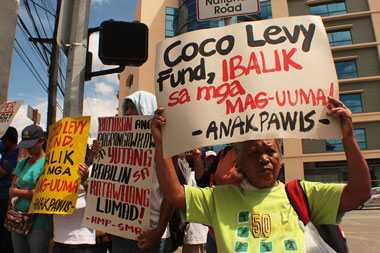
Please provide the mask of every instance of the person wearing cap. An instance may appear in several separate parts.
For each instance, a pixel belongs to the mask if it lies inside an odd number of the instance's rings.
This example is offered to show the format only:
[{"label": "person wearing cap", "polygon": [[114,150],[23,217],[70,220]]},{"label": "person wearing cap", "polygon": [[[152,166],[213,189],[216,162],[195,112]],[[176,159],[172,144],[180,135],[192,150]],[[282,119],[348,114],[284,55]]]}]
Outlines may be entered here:
[{"label": "person wearing cap", "polygon": [[205,171],[208,171],[213,163],[213,162],[217,156],[217,153],[216,152],[212,150],[208,150],[207,152],[206,150],[205,157],[206,161],[205,166]]},{"label": "person wearing cap", "polygon": [[[41,127],[35,125],[31,125],[24,128],[22,132],[22,141],[19,143],[18,148],[25,148],[29,155],[29,157],[20,161],[17,166],[14,172],[15,178],[13,181],[16,182],[10,187],[9,192],[11,198],[16,198],[13,202],[13,208],[18,211],[28,212],[37,179],[42,170],[45,160],[45,154],[43,149],[44,139],[44,132]],[[22,235],[15,232],[11,232],[14,251],[16,253],[22,253],[27,252],[34,253],[41,253],[48,252],[49,242],[51,234],[51,215],[43,214],[37,214],[34,222],[32,231],[27,235]]]},{"label": "person wearing cap", "polygon": [[9,189],[11,185],[12,179],[11,175],[16,166],[18,157],[18,153],[19,149],[17,148],[18,138],[18,133],[15,128],[10,126],[5,133],[1,138],[0,147],[1,158],[0,161],[0,245],[2,245],[2,252],[6,253],[13,252],[11,241],[11,235],[9,231],[3,226],[7,211],[8,207],[9,197]]}]

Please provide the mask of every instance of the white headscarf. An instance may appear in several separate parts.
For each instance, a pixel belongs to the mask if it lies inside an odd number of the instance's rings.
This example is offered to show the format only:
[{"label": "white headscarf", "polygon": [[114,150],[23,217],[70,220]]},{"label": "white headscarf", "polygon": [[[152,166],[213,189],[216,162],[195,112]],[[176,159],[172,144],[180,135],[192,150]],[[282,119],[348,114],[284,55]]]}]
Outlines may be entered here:
[{"label": "white headscarf", "polygon": [[134,103],[139,114],[140,115],[153,115],[155,110],[157,109],[157,103],[155,95],[149,92],[143,91],[137,91],[132,94],[124,98],[122,104],[122,115],[125,116],[126,110],[126,105],[128,100],[130,100]]}]

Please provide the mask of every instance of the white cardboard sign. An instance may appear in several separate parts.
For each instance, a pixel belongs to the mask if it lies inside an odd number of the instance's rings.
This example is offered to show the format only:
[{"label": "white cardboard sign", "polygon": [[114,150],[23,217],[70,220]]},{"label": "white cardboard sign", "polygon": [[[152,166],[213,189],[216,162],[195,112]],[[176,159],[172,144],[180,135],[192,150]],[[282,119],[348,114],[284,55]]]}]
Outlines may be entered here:
[{"label": "white cardboard sign", "polygon": [[259,0],[197,0],[197,19],[201,21],[211,19],[229,17],[233,16],[253,14],[259,12],[260,5],[259,4]]},{"label": "white cardboard sign", "polygon": [[101,141],[102,145],[102,150],[95,159],[92,169],[87,192],[87,203],[83,220],[81,225],[91,228],[99,230],[122,237],[134,240],[143,232],[150,229],[150,205],[152,178],[152,170],[154,170],[154,144],[150,129],[150,122],[153,116],[131,116],[127,117],[115,117],[99,118],[99,131],[97,139]]},{"label": "white cardboard sign", "polygon": [[18,100],[16,101],[12,101],[4,102],[4,103],[0,105],[0,138],[4,135],[7,129],[20,108],[24,101],[22,100]]},{"label": "white cardboard sign", "polygon": [[242,23],[214,29],[199,30],[168,39],[158,44],[157,48],[155,78],[155,89],[158,105],[165,108],[166,125],[162,130],[163,134],[164,156],[168,157],[198,147],[237,142],[250,139],[289,138],[337,139],[342,136],[339,120],[326,115],[331,105],[328,104],[328,96],[338,97],[339,91],[337,76],[327,36],[321,19],[318,15],[293,17]]}]

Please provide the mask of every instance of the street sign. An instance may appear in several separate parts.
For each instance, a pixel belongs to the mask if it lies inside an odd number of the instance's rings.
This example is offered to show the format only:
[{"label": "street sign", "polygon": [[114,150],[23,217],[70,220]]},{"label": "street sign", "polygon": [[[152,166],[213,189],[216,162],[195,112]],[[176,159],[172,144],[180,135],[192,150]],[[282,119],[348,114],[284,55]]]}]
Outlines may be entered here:
[{"label": "street sign", "polygon": [[202,21],[212,19],[228,17],[244,15],[258,13],[260,9],[259,6],[259,0],[197,0],[197,20]]},{"label": "street sign", "polygon": [[40,119],[41,115],[38,111],[38,109],[33,109],[29,104],[28,106],[27,117],[33,121],[33,123],[39,125],[40,123]]},{"label": "street sign", "polygon": [[57,36],[57,43],[67,56],[68,51],[68,47],[71,43],[70,39],[72,22],[73,9],[74,4],[74,0],[62,0],[61,4],[61,8],[60,10],[58,27]]}]

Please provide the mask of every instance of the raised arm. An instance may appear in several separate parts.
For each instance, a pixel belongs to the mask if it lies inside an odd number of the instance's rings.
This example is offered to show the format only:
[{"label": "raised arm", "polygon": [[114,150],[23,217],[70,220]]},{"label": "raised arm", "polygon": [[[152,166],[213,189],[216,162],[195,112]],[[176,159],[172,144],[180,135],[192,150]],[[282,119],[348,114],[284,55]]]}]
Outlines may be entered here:
[{"label": "raised arm", "polygon": [[355,209],[368,199],[371,195],[371,190],[370,175],[367,163],[357,143],[354,133],[352,118],[352,112],[340,101],[329,96],[329,101],[335,106],[328,114],[336,117],[340,117],[342,122],[343,139],[342,140],[348,166],[348,174],[349,180],[342,194],[338,211],[340,213],[349,211]]},{"label": "raised arm", "polygon": [[202,148],[196,148],[198,149],[193,149],[192,152],[194,167],[195,175],[195,179],[198,180],[204,175],[205,171],[204,162],[203,164],[202,155]]},{"label": "raised arm", "polygon": [[155,143],[155,158],[157,174],[161,190],[163,193],[166,200],[171,203],[176,207],[182,210],[186,210],[186,204],[184,187],[180,184],[171,158],[164,159],[163,154],[161,127],[165,124],[166,120],[161,114],[164,110],[163,108],[158,108],[155,113],[153,119],[151,123],[151,129],[152,133]]}]

